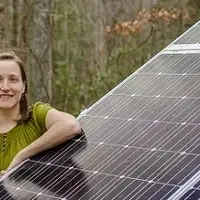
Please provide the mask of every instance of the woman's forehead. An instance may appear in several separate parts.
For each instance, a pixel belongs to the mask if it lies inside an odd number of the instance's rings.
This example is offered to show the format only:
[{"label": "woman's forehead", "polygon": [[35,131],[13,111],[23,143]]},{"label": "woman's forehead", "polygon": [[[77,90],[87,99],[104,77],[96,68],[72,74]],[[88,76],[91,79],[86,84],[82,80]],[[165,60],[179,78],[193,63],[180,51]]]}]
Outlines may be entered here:
[{"label": "woman's forehead", "polygon": [[20,68],[17,62],[13,60],[0,60],[0,74],[6,73],[7,75],[7,73],[12,74],[20,75],[21,74],[20,69]]}]

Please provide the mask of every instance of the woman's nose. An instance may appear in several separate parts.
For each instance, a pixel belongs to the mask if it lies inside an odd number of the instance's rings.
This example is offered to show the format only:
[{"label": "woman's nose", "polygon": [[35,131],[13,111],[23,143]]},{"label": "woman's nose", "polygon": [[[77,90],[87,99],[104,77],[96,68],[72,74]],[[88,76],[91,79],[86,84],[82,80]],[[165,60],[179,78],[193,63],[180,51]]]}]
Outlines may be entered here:
[{"label": "woman's nose", "polygon": [[0,88],[2,91],[6,91],[10,90],[10,87],[8,81],[5,80],[0,86]]}]

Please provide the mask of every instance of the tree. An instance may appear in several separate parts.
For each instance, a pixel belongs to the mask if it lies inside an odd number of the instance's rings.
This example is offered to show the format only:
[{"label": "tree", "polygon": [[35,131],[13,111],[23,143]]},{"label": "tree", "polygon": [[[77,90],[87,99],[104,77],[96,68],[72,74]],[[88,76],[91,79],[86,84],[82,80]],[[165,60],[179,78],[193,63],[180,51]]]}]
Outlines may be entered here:
[{"label": "tree", "polygon": [[52,67],[53,63],[52,58],[52,30],[51,13],[53,13],[53,1],[46,0],[40,1],[42,0],[34,0],[31,6],[33,14],[32,15],[32,24],[31,28],[29,32],[29,39],[27,43],[27,47],[29,51],[29,70],[31,75],[30,78],[30,85],[32,93],[32,101],[39,100],[52,103]]}]

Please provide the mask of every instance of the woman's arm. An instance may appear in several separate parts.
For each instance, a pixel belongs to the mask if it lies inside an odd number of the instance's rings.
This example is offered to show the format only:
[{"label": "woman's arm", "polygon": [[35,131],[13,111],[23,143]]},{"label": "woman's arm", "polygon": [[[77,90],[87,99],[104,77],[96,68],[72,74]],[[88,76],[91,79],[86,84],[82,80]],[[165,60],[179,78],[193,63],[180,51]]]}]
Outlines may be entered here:
[{"label": "woman's arm", "polygon": [[56,109],[52,109],[48,111],[46,118],[46,126],[47,130],[43,135],[26,147],[19,152],[15,157],[9,166],[7,170],[8,171],[16,166],[23,161],[45,150],[49,149],[58,145],[72,138],[81,132],[81,128],[79,122],[71,115],[70,114],[58,111]]}]

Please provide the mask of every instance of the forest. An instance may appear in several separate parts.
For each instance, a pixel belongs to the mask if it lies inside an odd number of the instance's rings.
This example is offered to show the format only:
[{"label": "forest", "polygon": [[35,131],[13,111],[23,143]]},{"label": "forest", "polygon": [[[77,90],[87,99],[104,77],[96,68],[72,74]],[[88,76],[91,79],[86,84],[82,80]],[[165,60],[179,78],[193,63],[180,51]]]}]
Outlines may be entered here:
[{"label": "forest", "polygon": [[25,61],[27,74],[28,74],[29,98],[30,104],[36,101],[40,101],[47,102],[59,110],[63,110],[76,116],[82,111],[92,105],[117,85],[184,32],[199,20],[200,14],[200,0],[0,0],[0,52],[9,51],[14,51]]}]

